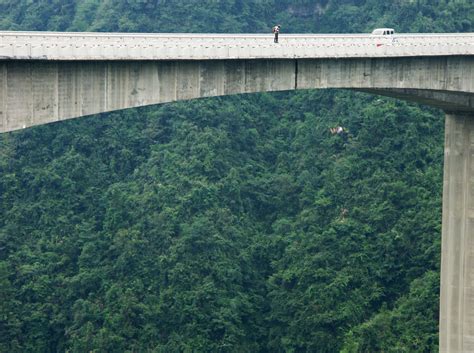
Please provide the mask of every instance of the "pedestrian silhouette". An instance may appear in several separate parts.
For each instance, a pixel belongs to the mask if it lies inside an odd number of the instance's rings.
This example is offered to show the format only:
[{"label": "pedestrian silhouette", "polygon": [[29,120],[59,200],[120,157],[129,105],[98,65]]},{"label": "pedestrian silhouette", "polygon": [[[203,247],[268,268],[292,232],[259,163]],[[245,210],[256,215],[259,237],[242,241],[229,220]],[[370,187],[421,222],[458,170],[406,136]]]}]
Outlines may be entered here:
[{"label": "pedestrian silhouette", "polygon": [[274,33],[274,43],[278,43],[278,38],[281,26],[279,25],[277,25],[272,28],[272,32]]}]

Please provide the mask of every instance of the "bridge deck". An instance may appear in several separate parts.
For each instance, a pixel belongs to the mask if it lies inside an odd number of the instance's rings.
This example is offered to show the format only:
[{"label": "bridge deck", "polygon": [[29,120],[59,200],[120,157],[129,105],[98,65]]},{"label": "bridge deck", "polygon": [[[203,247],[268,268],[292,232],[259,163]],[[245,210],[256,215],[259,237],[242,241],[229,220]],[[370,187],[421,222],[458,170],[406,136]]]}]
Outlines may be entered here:
[{"label": "bridge deck", "polygon": [[454,34],[397,34],[391,37],[366,34],[341,35],[281,34],[278,44],[273,43],[273,36],[269,34],[136,34],[114,33],[30,32],[5,32],[0,32],[0,60],[203,60],[236,59],[347,58],[434,56],[474,55],[474,33]]}]

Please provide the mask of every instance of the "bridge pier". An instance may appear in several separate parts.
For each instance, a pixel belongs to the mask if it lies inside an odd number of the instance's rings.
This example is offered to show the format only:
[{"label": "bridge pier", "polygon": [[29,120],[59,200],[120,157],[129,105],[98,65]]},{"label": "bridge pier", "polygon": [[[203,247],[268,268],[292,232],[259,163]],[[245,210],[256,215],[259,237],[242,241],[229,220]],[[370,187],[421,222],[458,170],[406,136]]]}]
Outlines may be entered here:
[{"label": "bridge pier", "polygon": [[474,352],[474,113],[447,113],[445,131],[445,152],[443,190],[442,256],[441,264],[440,322],[439,331],[440,353],[451,353]]}]

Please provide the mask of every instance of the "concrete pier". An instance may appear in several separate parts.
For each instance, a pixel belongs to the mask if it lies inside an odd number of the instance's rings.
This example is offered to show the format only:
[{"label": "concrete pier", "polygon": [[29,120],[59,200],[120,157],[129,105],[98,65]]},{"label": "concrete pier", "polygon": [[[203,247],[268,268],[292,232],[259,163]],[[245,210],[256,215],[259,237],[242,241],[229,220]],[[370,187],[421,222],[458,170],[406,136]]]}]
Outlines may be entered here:
[{"label": "concrete pier", "polygon": [[461,353],[474,352],[474,113],[451,113],[446,115],[445,142],[445,156],[443,202],[442,251],[441,276],[440,324],[439,330],[440,353]]}]

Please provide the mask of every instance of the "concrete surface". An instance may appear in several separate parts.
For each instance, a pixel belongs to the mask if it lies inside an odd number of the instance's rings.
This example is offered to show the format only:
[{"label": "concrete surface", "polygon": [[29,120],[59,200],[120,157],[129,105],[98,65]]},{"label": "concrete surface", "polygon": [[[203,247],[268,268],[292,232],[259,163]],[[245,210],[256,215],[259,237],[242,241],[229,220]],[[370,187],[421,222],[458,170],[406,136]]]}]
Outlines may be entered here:
[{"label": "concrete surface", "polygon": [[[392,95],[434,105],[454,111],[471,110],[474,91],[474,56],[435,57],[316,59],[231,60],[127,61],[57,61],[35,60],[0,60],[0,133],[61,120],[93,114],[128,108],[187,99],[244,93],[276,91],[297,89],[334,88],[365,89],[379,94]],[[424,96],[415,94],[413,90],[426,91]]]},{"label": "concrete surface", "polygon": [[446,114],[445,145],[445,157],[443,203],[442,249],[440,315],[440,326],[439,330],[440,352],[459,353],[474,352],[474,114],[470,113]]},{"label": "concrete surface", "polygon": [[453,92],[417,89],[379,89],[356,89],[359,91],[378,95],[382,95],[419,103],[436,107],[445,111],[455,111],[459,113],[464,112],[474,112],[474,94],[472,93]]},{"label": "concrete surface", "polygon": [[244,59],[339,58],[355,57],[359,58],[378,57],[408,57],[431,56],[470,55],[474,52],[474,33],[450,34],[396,34],[392,36],[375,36],[368,34],[321,35],[307,34],[289,34],[281,33],[279,43],[273,43],[273,34],[147,34],[99,33],[17,32],[0,32],[0,59],[69,60],[199,60]]}]

